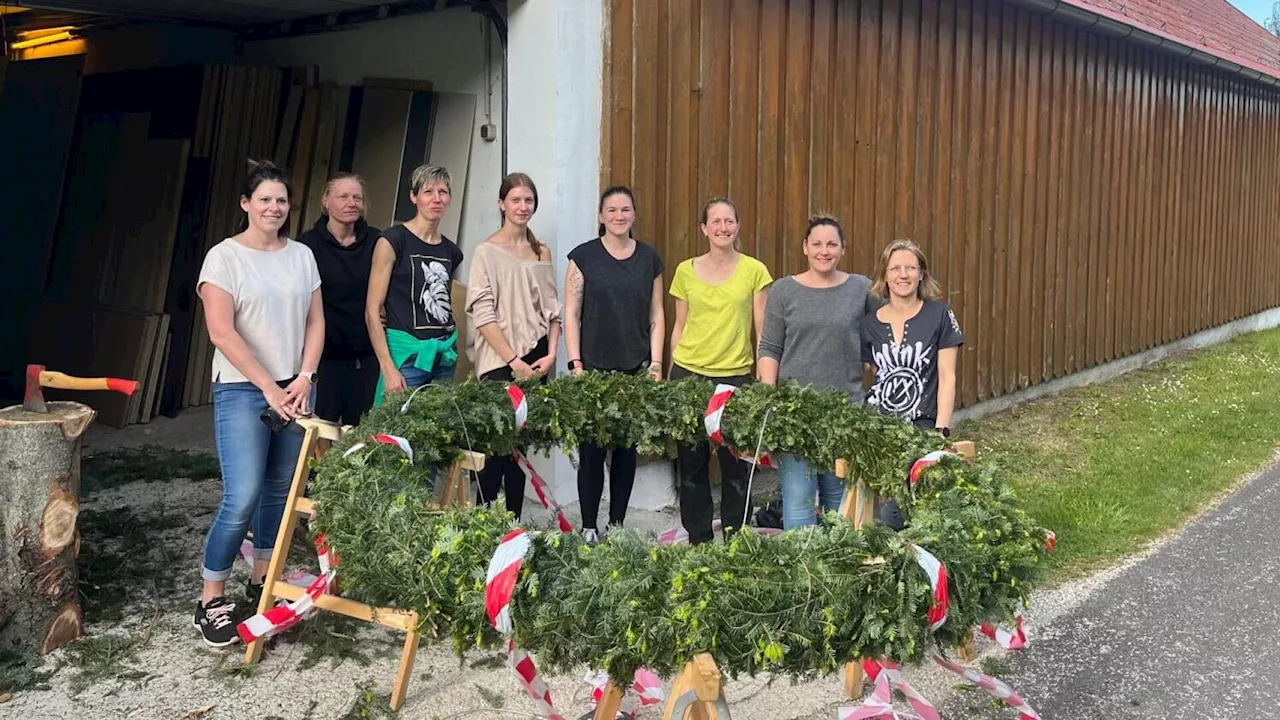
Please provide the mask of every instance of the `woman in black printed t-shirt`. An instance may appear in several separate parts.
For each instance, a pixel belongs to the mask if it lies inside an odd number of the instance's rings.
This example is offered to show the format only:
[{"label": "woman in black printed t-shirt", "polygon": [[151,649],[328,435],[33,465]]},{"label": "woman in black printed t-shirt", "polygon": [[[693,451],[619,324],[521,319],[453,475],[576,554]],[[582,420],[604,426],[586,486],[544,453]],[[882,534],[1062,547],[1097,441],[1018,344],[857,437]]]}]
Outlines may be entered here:
[{"label": "woman in black printed t-shirt", "polygon": [[[599,203],[599,236],[576,247],[568,256],[564,323],[570,370],[574,375],[590,370],[638,374],[644,372],[656,380],[661,378],[665,326],[662,287],[663,261],[652,248],[630,237],[635,218],[635,198],[627,187],[614,186],[604,190]],[[581,503],[583,534],[589,543],[598,540],[597,516],[604,485],[604,467],[607,450],[587,441],[579,447],[578,491]],[[609,527],[622,525],[633,486],[638,454],[634,448],[611,449]]]},{"label": "woman in black printed t-shirt", "polygon": [[[875,372],[875,380],[865,399],[883,413],[899,417],[922,428],[935,429],[946,438],[950,435],[949,427],[956,397],[956,370],[959,348],[965,340],[950,305],[939,299],[943,294],[929,270],[927,260],[917,244],[905,238],[889,243],[882,254],[875,274],[872,293],[888,301],[874,313],[863,316],[860,327],[862,361]],[[882,520],[898,530],[904,525],[896,504],[891,500],[881,509]]]}]

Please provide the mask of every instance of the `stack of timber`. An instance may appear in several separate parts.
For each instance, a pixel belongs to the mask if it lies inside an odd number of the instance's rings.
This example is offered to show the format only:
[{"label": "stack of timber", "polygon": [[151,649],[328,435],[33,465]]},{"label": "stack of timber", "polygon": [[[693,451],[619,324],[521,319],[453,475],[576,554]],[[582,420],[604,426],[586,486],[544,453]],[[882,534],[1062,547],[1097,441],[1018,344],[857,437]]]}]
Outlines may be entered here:
[{"label": "stack of timber", "polygon": [[196,252],[184,255],[182,268],[174,266],[174,273],[184,284],[179,300],[184,300],[183,336],[174,343],[184,360],[180,376],[173,379],[170,391],[178,409],[211,403],[211,365],[214,348],[209,339],[202,305],[195,296],[195,284],[203,258],[210,248],[238,231],[244,215],[239,204],[242,182],[248,170],[248,161],[271,159],[275,148],[284,72],[276,68],[229,66],[206,67],[205,99],[197,122],[192,156],[206,161],[209,171],[206,199]]}]

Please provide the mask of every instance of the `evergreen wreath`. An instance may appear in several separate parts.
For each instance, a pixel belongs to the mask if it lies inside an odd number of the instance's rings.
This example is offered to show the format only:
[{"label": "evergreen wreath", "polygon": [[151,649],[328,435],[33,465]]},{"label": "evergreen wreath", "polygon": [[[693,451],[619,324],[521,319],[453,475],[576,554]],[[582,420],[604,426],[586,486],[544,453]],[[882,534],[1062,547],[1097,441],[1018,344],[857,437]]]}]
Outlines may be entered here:
[{"label": "evergreen wreath", "polygon": [[[860,657],[888,657],[902,663],[919,662],[934,642],[943,648],[963,642],[970,628],[982,622],[1009,624],[1041,577],[1047,534],[1020,509],[1012,491],[994,468],[949,456],[924,470],[913,488],[906,482],[912,462],[948,444],[939,437],[850,401],[839,391],[818,391],[792,383],[774,386],[753,383],[738,390],[726,407],[721,426],[728,445],[748,451],[789,452],[821,468],[848,459],[851,479],[861,479],[881,496],[897,498],[910,525],[899,533],[875,522],[858,530],[834,513],[815,526],[766,537],[746,528],[725,541],[692,546],[660,546],[633,530],[615,531],[600,545],[588,546],[578,534],[536,533],[511,602],[517,645],[534,654],[544,671],[577,671],[583,666],[602,667],[623,687],[640,666],[670,677],[697,653],[709,652],[728,677],[769,672],[802,678],[829,674]],[[519,433],[505,384],[486,381],[427,386],[413,393],[390,396],[318,462],[312,493],[318,511],[311,525],[338,554],[344,595],[374,605],[415,610],[428,637],[451,636],[456,650],[501,647],[503,640],[487,621],[484,600],[485,571],[502,535],[515,526],[513,515],[498,507],[436,509],[434,480],[459,452],[468,449],[492,456],[593,442],[602,447],[634,446],[643,454],[672,454],[676,441],[705,441],[703,414],[715,386],[697,378],[655,382],[643,376],[590,372],[551,381],[520,383],[528,405],[527,423]],[[933,632],[926,617],[932,598],[929,579],[915,562],[911,543],[926,549],[947,566],[951,609],[945,625]],[[345,449],[376,432],[406,437],[414,449],[414,462],[393,447],[373,443],[346,457]]]}]

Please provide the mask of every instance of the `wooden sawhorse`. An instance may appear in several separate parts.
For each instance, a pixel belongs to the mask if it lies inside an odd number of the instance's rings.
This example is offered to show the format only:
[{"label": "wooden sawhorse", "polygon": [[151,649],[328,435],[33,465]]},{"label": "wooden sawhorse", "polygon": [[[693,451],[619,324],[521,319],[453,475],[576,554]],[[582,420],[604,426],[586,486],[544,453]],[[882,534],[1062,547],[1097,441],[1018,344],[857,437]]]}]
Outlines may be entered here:
[{"label": "wooden sawhorse", "polygon": [[[723,692],[723,678],[711,654],[704,653],[696,656],[684,666],[671,689],[663,720],[732,720]],[[603,695],[593,715],[593,720],[615,720],[623,698],[622,693],[611,681],[606,687]]]},{"label": "wooden sawhorse", "polygon": [[[846,492],[840,511],[841,515],[850,520],[857,529],[873,519],[875,510],[875,495],[860,479],[851,490]],[[844,695],[851,700],[861,697],[864,681],[864,675],[861,663],[857,661],[852,661],[845,664],[844,681]],[[968,640],[964,645],[956,646],[957,654],[967,662],[977,657],[971,632]],[[959,441],[953,444],[957,453],[962,457],[969,458],[975,456],[975,444],[971,441]],[[848,479],[849,467],[846,460],[840,459],[836,461],[835,474],[842,479]]]},{"label": "wooden sawhorse", "polygon": [[[314,502],[304,495],[312,457],[318,457],[351,429],[313,418],[306,418],[295,421],[305,432],[280,528],[266,575],[261,600],[256,612],[265,613],[277,600],[296,601],[306,590],[283,581],[281,577],[299,516],[314,517]],[[376,623],[406,633],[399,665],[390,701],[390,708],[398,711],[404,702],[420,639],[417,612],[391,608],[375,607],[326,593],[316,600],[315,607],[359,620]],[[464,450],[447,471],[447,482],[438,505],[441,509],[451,503],[466,505],[468,501],[469,471],[478,471],[484,467],[485,455]],[[245,664],[255,664],[261,657],[265,640],[260,638],[246,645]]]}]

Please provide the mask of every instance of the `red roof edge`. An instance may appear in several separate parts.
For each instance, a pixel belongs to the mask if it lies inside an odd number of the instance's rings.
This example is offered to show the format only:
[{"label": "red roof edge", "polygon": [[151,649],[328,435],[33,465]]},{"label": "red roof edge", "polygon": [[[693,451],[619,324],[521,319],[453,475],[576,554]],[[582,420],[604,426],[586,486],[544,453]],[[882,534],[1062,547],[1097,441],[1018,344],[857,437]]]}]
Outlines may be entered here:
[{"label": "red roof edge", "polygon": [[[1233,53],[1214,48],[1184,36],[1176,35],[1130,16],[1101,6],[1097,1],[1079,0],[1060,0],[1061,4],[1070,6],[1087,13],[1101,17],[1122,25],[1134,28],[1210,56],[1230,63],[1275,80],[1280,81],[1280,67],[1269,66]],[[1039,6],[1043,3],[1033,3]]]}]

